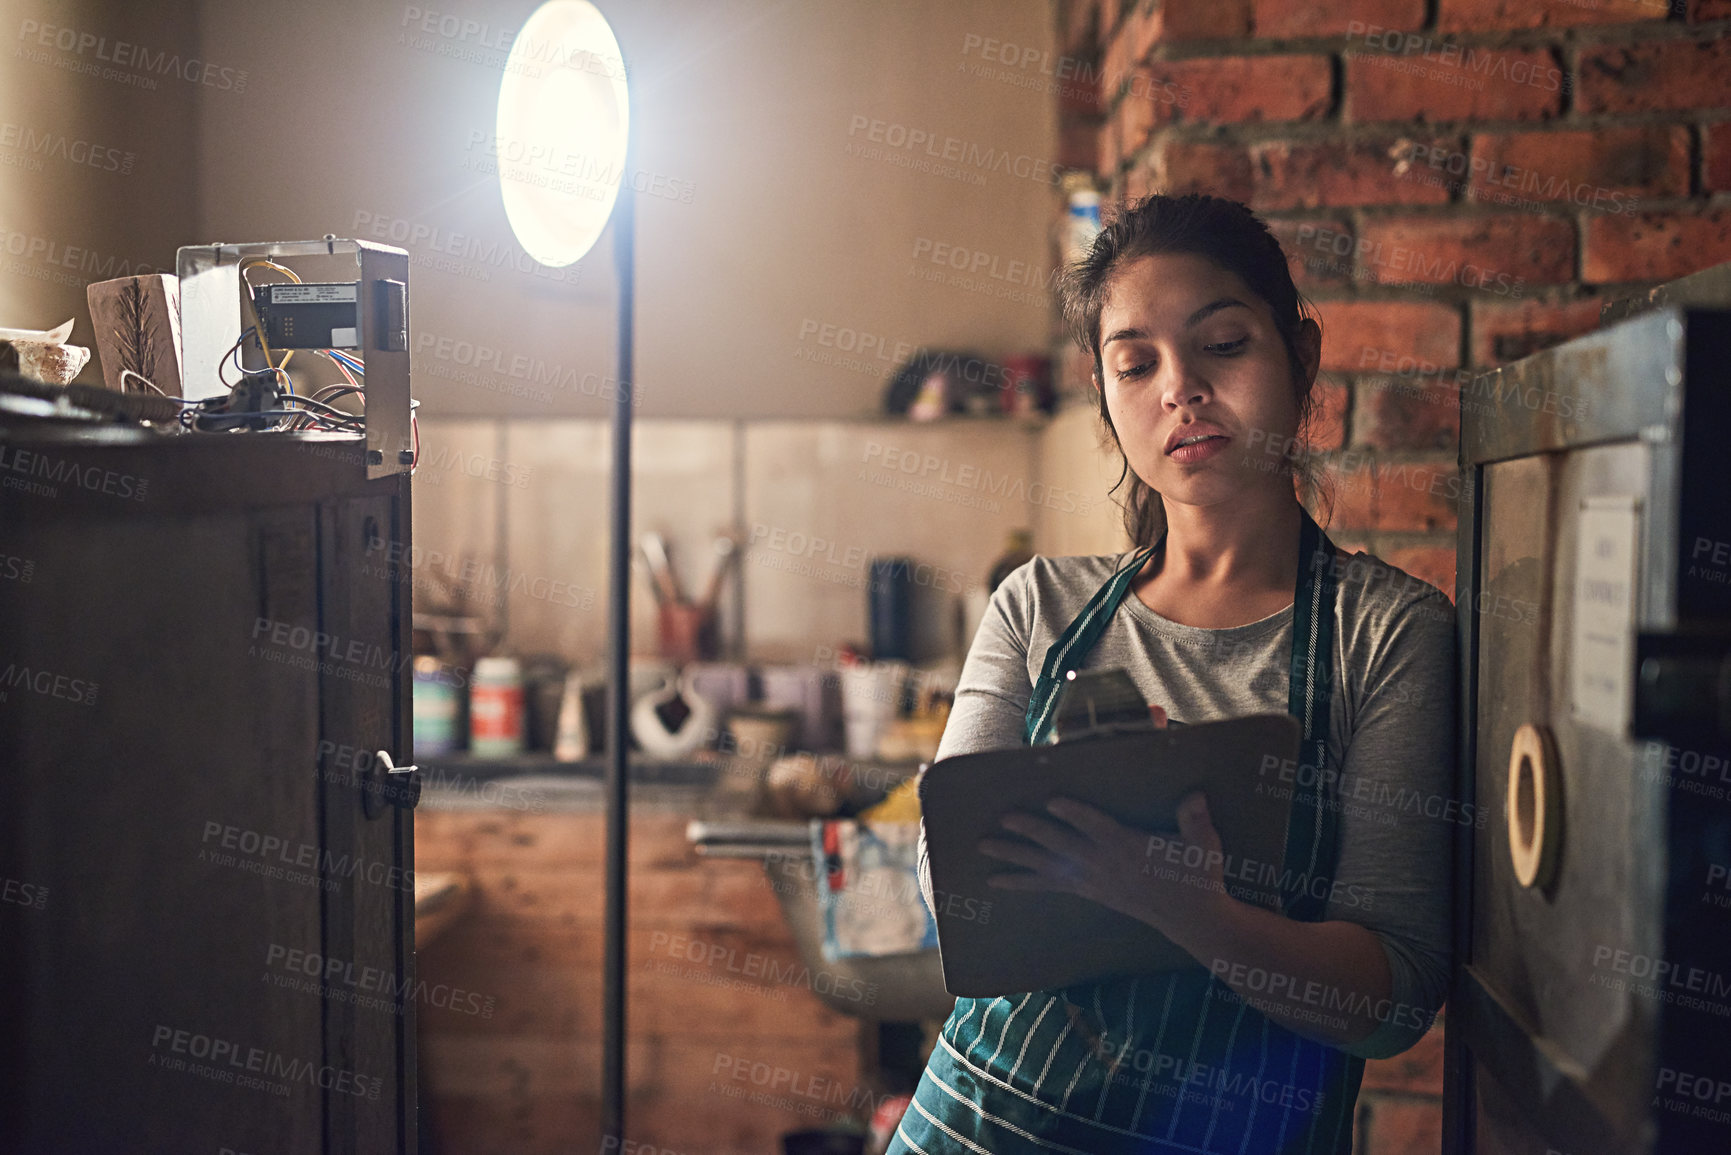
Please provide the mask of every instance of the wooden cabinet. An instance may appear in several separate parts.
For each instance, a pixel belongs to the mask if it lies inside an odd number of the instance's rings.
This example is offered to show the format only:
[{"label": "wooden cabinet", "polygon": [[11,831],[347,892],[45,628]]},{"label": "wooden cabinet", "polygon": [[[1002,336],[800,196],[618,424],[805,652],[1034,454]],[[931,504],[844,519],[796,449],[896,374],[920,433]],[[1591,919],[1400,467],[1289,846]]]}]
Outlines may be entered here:
[{"label": "wooden cabinet", "polygon": [[0,1150],[31,1152],[410,1152],[416,1145],[412,806],[415,783],[384,776],[378,750],[406,763],[410,736],[407,554],[410,500],[406,475],[368,482],[359,438],[245,435],[176,437],[37,422],[0,426],[0,876],[0,1070],[11,1105],[0,1116]]},{"label": "wooden cabinet", "polygon": [[[432,785],[417,815],[418,865],[425,871],[459,871],[475,885],[473,904],[423,955],[422,976],[441,1004],[424,1011],[426,1120],[447,1155],[502,1151],[523,1155],[599,1149],[603,900],[603,818],[599,783],[540,777]],[[635,785],[630,825],[627,1110],[629,1149],[708,1155],[758,1155],[779,1150],[781,1134],[867,1116],[883,1092],[860,1068],[860,1022],[827,1008],[811,988],[833,978],[804,966],[760,861],[698,858],[685,833],[699,809],[701,790]]]}]

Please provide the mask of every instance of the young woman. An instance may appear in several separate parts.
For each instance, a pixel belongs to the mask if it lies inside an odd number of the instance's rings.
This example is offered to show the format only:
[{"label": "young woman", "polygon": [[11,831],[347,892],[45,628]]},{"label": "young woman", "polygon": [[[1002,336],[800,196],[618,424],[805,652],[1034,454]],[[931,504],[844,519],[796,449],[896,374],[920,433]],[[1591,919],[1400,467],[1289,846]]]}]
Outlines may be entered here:
[{"label": "young woman", "polygon": [[1455,655],[1453,606],[1439,590],[1363,552],[1348,557],[1331,544],[1297,498],[1295,480],[1312,480],[1302,434],[1314,411],[1322,332],[1304,312],[1279,244],[1245,206],[1219,198],[1150,196],[1111,222],[1066,279],[1066,317],[1092,360],[1100,413],[1126,465],[1125,525],[1136,546],[1117,555],[1032,559],[999,587],[968,655],[938,757],[1045,740],[1054,688],[1068,670],[1122,667],[1170,719],[1192,723],[1259,712],[1290,711],[1304,724],[1304,756],[1269,779],[1293,795],[1279,913],[1236,900],[1222,886],[1232,848],[1219,845],[1204,791],[1180,803],[1177,833],[1151,858],[1149,836],[1075,801],[1056,799],[1045,814],[1012,816],[980,850],[1006,863],[995,886],[1070,892],[1147,922],[1185,949],[1197,965],[991,999],[958,999],[890,1152],[1348,1153],[1363,1060],[1397,1055],[1423,1036],[1446,993],[1453,743]]}]

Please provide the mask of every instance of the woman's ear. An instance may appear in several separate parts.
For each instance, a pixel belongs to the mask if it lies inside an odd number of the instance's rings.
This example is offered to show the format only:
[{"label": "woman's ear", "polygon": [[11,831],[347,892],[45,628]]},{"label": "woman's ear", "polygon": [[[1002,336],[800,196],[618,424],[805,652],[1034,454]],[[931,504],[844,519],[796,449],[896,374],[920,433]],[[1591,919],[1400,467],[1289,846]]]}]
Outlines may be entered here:
[{"label": "woman's ear", "polygon": [[1314,383],[1320,367],[1321,331],[1316,321],[1309,318],[1303,318],[1295,335],[1294,346],[1299,358],[1299,366],[1306,390]]}]

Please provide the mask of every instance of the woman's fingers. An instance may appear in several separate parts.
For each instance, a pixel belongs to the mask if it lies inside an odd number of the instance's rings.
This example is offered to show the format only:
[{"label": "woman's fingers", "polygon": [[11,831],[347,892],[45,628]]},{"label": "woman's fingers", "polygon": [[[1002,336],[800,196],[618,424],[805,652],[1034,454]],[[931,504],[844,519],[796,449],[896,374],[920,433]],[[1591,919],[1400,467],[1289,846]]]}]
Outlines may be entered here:
[{"label": "woman's fingers", "polygon": [[1002,818],[1001,823],[1005,828],[1056,853],[1072,857],[1082,857],[1092,849],[1091,841],[1076,829],[1052,819],[1021,812],[1012,812]]},{"label": "woman's fingers", "polygon": [[1018,873],[1006,872],[987,876],[987,884],[995,888],[1011,890],[1075,893],[1075,888],[1067,880],[1038,873]]},{"label": "woman's fingers", "polygon": [[1050,871],[1055,869],[1059,862],[1058,856],[1040,847],[1003,839],[986,838],[978,844],[979,853],[1036,871]]},{"label": "woman's fingers", "polygon": [[1180,833],[1185,842],[1199,846],[1206,852],[1218,852],[1221,848],[1219,836],[1211,820],[1205,795],[1198,790],[1186,796],[1176,809]]},{"label": "woman's fingers", "polygon": [[1059,797],[1051,800],[1047,805],[1047,810],[1097,843],[1103,843],[1122,836],[1129,830],[1103,811],[1073,799]]}]

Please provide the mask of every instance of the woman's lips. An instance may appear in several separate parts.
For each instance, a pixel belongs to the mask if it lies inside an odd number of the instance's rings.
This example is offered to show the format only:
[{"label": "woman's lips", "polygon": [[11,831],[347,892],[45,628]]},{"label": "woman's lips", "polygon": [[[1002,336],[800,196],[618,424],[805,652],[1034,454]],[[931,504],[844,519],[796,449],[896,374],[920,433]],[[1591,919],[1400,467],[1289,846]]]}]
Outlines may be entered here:
[{"label": "woman's lips", "polygon": [[1210,435],[1204,440],[1185,445],[1180,445],[1171,450],[1168,456],[1174,460],[1184,464],[1196,463],[1207,459],[1224,450],[1230,439],[1222,435]]}]

